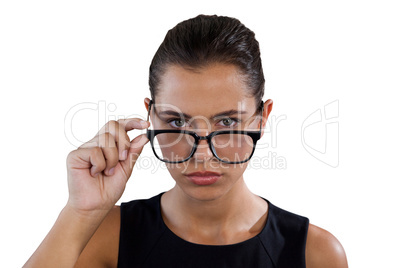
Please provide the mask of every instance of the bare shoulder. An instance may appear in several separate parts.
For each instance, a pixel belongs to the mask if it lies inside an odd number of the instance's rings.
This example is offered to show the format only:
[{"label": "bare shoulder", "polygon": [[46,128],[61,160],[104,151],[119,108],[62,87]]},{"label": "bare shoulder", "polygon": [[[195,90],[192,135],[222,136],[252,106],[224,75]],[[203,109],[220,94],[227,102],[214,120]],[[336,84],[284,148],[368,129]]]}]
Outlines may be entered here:
[{"label": "bare shoulder", "polygon": [[314,225],[310,224],[308,229],[306,249],[306,268],[348,268],[346,254],[340,242],[332,234],[325,230]]},{"label": "bare shoulder", "polygon": [[115,206],[108,214],[96,231],[84,249],[79,258],[75,266],[76,267],[95,267],[93,268],[102,267],[117,267],[118,254],[119,248],[120,224],[120,206]]}]

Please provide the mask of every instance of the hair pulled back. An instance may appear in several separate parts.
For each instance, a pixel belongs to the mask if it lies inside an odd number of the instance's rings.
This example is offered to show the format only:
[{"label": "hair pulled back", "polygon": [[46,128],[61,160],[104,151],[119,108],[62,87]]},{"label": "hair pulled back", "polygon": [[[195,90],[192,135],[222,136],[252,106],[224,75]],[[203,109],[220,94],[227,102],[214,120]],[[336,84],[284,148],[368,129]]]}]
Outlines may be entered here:
[{"label": "hair pulled back", "polygon": [[200,15],[196,17],[179,23],[166,34],[165,38],[154,56],[150,66],[149,75],[149,85],[152,99],[155,100],[160,82],[161,78],[168,67],[172,65],[177,65],[196,70],[215,63],[231,64],[237,66],[241,72],[247,85],[249,90],[248,95],[255,97],[257,106],[261,101],[264,93],[265,82],[260,55],[259,43],[255,38],[254,32],[247,28],[238,20],[234,18],[223,16],[215,16]]}]

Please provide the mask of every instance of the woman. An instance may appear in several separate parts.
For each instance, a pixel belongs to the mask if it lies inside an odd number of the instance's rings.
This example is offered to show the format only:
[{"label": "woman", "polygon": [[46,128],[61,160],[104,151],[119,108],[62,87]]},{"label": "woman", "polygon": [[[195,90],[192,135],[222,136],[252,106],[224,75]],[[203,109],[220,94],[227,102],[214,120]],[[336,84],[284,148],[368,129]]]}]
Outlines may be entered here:
[{"label": "woman", "polygon": [[[69,199],[52,229],[25,266],[30,267],[141,267],[306,267],[310,268],[347,267],[346,257],[341,245],[330,233],[309,223],[308,219],[283,210],[251,192],[244,182],[243,175],[258,140],[263,134],[263,129],[273,106],[272,100],[262,101],[265,80],[262,69],[258,42],[254,39],[254,33],[234,18],[202,15],[181,23],[169,31],[151,63],[149,82],[152,100],[145,98],[145,107],[153,127],[130,142],[126,132],[131,130],[149,128],[151,123],[135,118],[108,122],[93,139],[69,154],[67,160],[69,191]],[[135,200],[118,206],[114,206],[121,196],[137,159],[149,139],[156,157],[165,162],[172,177],[177,182],[172,189],[146,200]]]}]

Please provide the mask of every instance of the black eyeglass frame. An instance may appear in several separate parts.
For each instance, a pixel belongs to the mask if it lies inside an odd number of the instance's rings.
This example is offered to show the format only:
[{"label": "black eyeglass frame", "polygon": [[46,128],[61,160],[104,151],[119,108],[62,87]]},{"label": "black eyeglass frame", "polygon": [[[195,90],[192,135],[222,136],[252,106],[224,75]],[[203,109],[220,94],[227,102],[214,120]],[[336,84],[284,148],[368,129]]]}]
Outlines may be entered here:
[{"label": "black eyeglass frame", "polygon": [[[184,130],[151,130],[147,129],[147,138],[149,139],[153,151],[155,156],[161,161],[167,163],[173,164],[182,163],[188,161],[192,157],[193,157],[197,149],[200,140],[207,140],[209,147],[215,158],[224,163],[231,164],[239,164],[244,163],[250,160],[254,153],[257,142],[261,137],[262,122],[263,108],[263,100],[260,105],[261,112],[260,129],[259,131],[235,130],[221,130],[212,132],[206,136],[199,136],[196,132]],[[154,139],[157,135],[162,133],[178,133],[190,135],[194,138],[194,144],[191,152],[189,156],[183,160],[175,161],[170,161],[159,157],[154,148]],[[253,142],[253,147],[252,151],[250,155],[247,159],[240,161],[227,161],[222,159],[218,156],[212,143],[212,138],[218,135],[222,135],[223,134],[238,134],[247,135],[252,138]],[[150,112],[153,101],[151,100],[148,107],[148,112],[147,121],[149,121]]]}]

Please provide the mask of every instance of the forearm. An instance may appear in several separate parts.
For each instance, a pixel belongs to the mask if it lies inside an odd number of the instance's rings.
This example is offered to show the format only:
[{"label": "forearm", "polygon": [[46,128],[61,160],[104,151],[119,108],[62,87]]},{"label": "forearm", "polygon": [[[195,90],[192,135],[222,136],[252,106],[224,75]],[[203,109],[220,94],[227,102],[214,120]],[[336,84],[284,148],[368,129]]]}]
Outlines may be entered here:
[{"label": "forearm", "polygon": [[103,220],[107,213],[108,212],[100,212],[83,215],[66,206],[61,212],[53,227],[38,248],[24,266],[25,267],[73,267],[84,248]]}]

